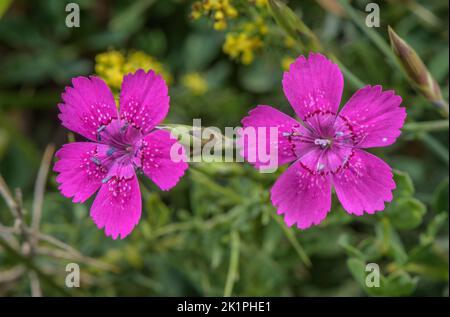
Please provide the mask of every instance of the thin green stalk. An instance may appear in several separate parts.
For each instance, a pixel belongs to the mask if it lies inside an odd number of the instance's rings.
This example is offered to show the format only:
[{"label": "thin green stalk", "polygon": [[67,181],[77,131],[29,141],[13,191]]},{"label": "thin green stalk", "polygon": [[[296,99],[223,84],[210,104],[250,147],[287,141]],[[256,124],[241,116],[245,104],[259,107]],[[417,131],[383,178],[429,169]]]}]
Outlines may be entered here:
[{"label": "thin green stalk", "polygon": [[374,29],[367,26],[362,18],[356,11],[349,3],[348,0],[339,0],[339,2],[345,10],[348,15],[357,27],[373,42],[375,46],[377,46],[382,53],[387,57],[401,70],[402,70],[398,62],[396,57],[388,44]]},{"label": "thin green stalk", "polygon": [[333,55],[331,55],[332,59],[338,64],[344,76],[349,82],[353,87],[353,88],[358,89],[363,87],[364,85],[365,87],[365,83],[350,71],[338,58]]},{"label": "thin green stalk", "polygon": [[437,120],[433,121],[415,122],[406,123],[403,128],[403,131],[408,132],[423,132],[440,131],[449,130],[449,120]]},{"label": "thin green stalk", "polygon": [[285,223],[281,220],[282,219],[273,213],[270,214],[273,218],[281,228],[288,239],[294,248],[298,255],[300,259],[307,267],[311,267],[312,265],[311,261],[301,245],[300,244],[291,229],[291,228],[287,227]]},{"label": "thin green stalk", "polygon": [[[411,84],[412,86],[422,94],[436,106],[444,117],[448,117],[448,103],[443,99],[438,85],[414,51],[414,56],[416,60],[416,64],[413,69],[415,70],[414,73],[419,69],[423,70],[420,74],[421,81],[417,82],[417,78],[412,78],[405,67],[410,67],[409,63],[405,58],[399,57],[394,53],[393,49],[375,29],[368,27],[365,23],[362,17],[350,4],[348,0],[339,0],[339,2],[345,10],[348,15],[353,22],[373,43],[391,62],[403,75]],[[407,44],[397,37],[397,41],[402,41],[403,47]],[[392,36],[392,29],[389,27],[390,36]],[[406,62],[409,66],[404,66]],[[417,63],[419,59],[420,64]]]},{"label": "thin green stalk", "polygon": [[235,230],[231,231],[230,250],[231,248],[230,255],[230,261],[226,281],[224,292],[224,297],[230,297],[232,294],[234,284],[238,277],[238,273],[240,246],[240,240],[239,233]]},{"label": "thin green stalk", "polygon": [[196,230],[205,231],[214,229],[217,226],[231,221],[241,214],[243,209],[233,209],[228,212],[223,214],[220,214],[208,219],[209,220],[196,219],[184,222],[171,223],[155,230],[152,235],[152,239],[156,239],[162,236],[169,234],[192,230]]},{"label": "thin green stalk", "polygon": [[238,204],[242,203],[242,197],[234,191],[229,188],[220,185],[213,181],[206,175],[201,171],[192,167],[191,167],[189,171],[190,172],[192,177],[194,178],[200,183],[210,190],[213,191],[220,193],[227,197],[235,203]]},{"label": "thin green stalk", "polygon": [[[353,87],[357,89],[363,87],[364,83],[354,74],[340,62],[338,58],[326,50],[320,40],[316,35],[285,3],[279,0],[269,0],[269,6],[272,16],[279,27],[299,45],[313,51],[322,52],[328,54],[340,67],[345,77]],[[302,38],[308,40],[308,45],[304,45]]]},{"label": "thin green stalk", "polygon": [[433,137],[426,133],[422,133],[419,135],[419,139],[434,153],[440,158],[442,162],[444,162],[448,167],[449,165],[449,153],[448,149],[444,146],[437,140]]}]

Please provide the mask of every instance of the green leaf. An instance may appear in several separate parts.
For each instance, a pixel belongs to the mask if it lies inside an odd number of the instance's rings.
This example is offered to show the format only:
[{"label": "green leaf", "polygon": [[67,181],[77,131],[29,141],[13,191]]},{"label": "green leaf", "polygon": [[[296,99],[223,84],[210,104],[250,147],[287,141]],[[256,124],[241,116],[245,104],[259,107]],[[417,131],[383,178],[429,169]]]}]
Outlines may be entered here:
[{"label": "green leaf", "polygon": [[355,279],[357,283],[361,286],[361,288],[365,289],[367,288],[365,284],[366,274],[365,269],[366,265],[365,261],[362,260],[357,258],[351,258],[347,260],[347,265],[350,272]]},{"label": "green leaf", "polygon": [[423,245],[427,245],[433,242],[439,232],[446,223],[448,225],[447,217],[448,219],[448,214],[444,213],[440,213],[434,217],[428,225],[424,233],[420,235],[421,244]]},{"label": "green leaf", "polygon": [[405,198],[399,198],[394,204],[386,213],[394,227],[401,230],[408,230],[413,229],[417,227],[422,223],[423,217],[426,212],[426,206],[422,202],[415,198],[411,197]]},{"label": "green leaf", "polygon": [[410,196],[414,194],[415,190],[413,183],[408,173],[397,170],[393,170],[394,178],[394,180],[396,184],[396,189],[394,193],[397,197],[406,196]]},{"label": "green leaf", "polygon": [[383,218],[381,222],[377,224],[376,228],[376,237],[380,246],[381,252],[385,255],[392,256],[396,262],[401,264],[406,262],[408,258],[405,249],[401,240],[398,234],[393,227],[388,218]]},{"label": "green leaf", "polygon": [[406,271],[426,276],[427,277],[436,280],[448,281],[449,277],[449,273],[448,266],[449,265],[448,258],[443,251],[438,249],[435,245],[431,244],[426,245],[418,246],[411,250],[410,255],[408,262],[404,266]]},{"label": "green leaf", "polygon": [[418,279],[417,277],[412,277],[407,273],[403,271],[399,271],[390,275],[386,278],[381,278],[380,288],[372,288],[373,292],[378,295],[385,296],[408,296],[412,294],[415,290],[417,285]]},{"label": "green leaf", "polygon": [[380,265],[380,283],[379,287],[368,287],[366,284],[366,280],[368,272],[366,272],[366,262],[355,258],[351,258],[347,261],[347,265],[352,275],[360,286],[368,295],[375,296],[406,296],[410,295],[415,291],[418,280],[417,278],[412,278],[409,274],[404,271],[397,271],[386,277],[382,274],[382,268]]},{"label": "green leaf", "polygon": [[344,234],[339,237],[339,241],[338,242],[341,247],[345,249],[349,256],[353,256],[355,258],[363,261],[367,259],[366,258],[364,254],[358,249],[351,245],[349,241],[350,239],[349,235],[348,234]]}]

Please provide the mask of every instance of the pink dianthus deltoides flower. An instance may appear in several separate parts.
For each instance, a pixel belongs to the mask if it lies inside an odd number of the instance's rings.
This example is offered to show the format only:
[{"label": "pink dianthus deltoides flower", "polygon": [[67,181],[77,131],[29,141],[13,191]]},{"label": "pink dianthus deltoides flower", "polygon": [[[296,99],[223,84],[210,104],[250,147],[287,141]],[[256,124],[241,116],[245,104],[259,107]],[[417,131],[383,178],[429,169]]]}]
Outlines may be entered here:
[{"label": "pink dianthus deltoides flower", "polygon": [[[271,201],[277,209],[278,214],[284,214],[286,225],[291,226],[296,224],[298,228],[304,229],[322,222],[331,208],[331,194],[333,186],[338,198],[347,212],[359,216],[366,212],[371,214],[384,209],[384,203],[392,201],[392,191],[395,187],[391,168],[379,158],[363,150],[367,148],[382,147],[393,144],[399,135],[406,117],[406,110],[400,106],[402,99],[392,91],[382,91],[382,86],[367,86],[357,91],[339,112],[339,106],[343,89],[343,76],[338,66],[319,53],[311,53],[308,58],[301,56],[292,64],[288,72],[284,73],[283,90],[300,121],[294,119],[270,106],[260,105],[250,111],[248,116],[242,120],[243,130],[240,142],[243,146],[241,153],[248,160],[252,150],[254,159],[251,163],[258,169],[265,169],[265,163],[261,161],[257,148],[271,146],[268,136],[270,127],[276,127],[278,137],[275,146],[279,164],[294,162],[277,180],[271,190]],[[248,129],[256,130],[256,139],[247,138],[246,133]]]},{"label": "pink dianthus deltoides flower", "polygon": [[119,236],[123,239],[130,233],[139,221],[141,214],[141,194],[136,173],[143,173],[153,181],[161,190],[168,190],[175,186],[188,167],[184,151],[180,144],[177,148],[177,159],[171,160],[171,148],[177,141],[168,131],[153,129],[165,118],[169,109],[168,87],[163,79],[152,71],[146,72],[141,69],[124,77],[119,98],[120,110],[117,109],[113,94],[103,80],[94,76],[73,78],[72,83],[73,87],[67,87],[62,95],[63,102],[59,104],[59,117],[65,127],[87,138],[91,142],[76,142],[65,144],[55,155],[60,159],[55,163],[54,170],[59,173],[56,179],[60,184],[59,189],[64,196],[73,198],[74,203],[84,202],[99,189],[90,210],[90,215],[99,229],[104,228],[105,234],[115,239]]}]

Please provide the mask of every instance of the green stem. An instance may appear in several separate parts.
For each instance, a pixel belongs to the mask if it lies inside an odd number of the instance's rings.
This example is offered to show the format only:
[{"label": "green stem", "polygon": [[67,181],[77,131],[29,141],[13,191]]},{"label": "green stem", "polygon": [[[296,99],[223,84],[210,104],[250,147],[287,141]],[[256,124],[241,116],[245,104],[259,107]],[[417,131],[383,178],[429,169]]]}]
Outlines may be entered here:
[{"label": "green stem", "polygon": [[239,204],[242,203],[242,197],[234,191],[227,187],[222,186],[217,183],[213,181],[203,172],[198,169],[195,169],[195,167],[190,167],[190,171],[189,171],[192,177],[199,183],[203,185],[211,191],[216,191],[214,192],[220,193],[227,197],[229,197],[235,204]]},{"label": "green stem", "polygon": [[348,15],[355,25],[373,42],[375,46],[377,46],[382,53],[391,60],[393,64],[395,64],[401,71],[402,69],[395,55],[392,51],[390,47],[387,43],[374,29],[367,26],[362,18],[356,11],[349,3],[348,0],[339,0],[339,2],[345,10]]},{"label": "green stem", "polygon": [[231,233],[230,249],[231,247],[230,256],[230,261],[224,292],[224,297],[230,297],[232,293],[234,284],[238,277],[239,255],[240,244],[240,240],[239,235],[237,231],[233,230]]},{"label": "green stem", "polygon": [[156,239],[162,236],[174,233],[186,231],[193,230],[205,231],[214,229],[218,225],[227,223],[233,220],[242,213],[242,209],[236,208],[231,210],[226,213],[215,216],[206,220],[199,219],[195,219],[190,221],[173,223],[164,226],[155,230],[152,235],[151,239]]},{"label": "green stem", "polygon": [[449,120],[434,120],[436,121],[432,121],[416,122],[406,123],[403,128],[403,131],[408,132],[422,132],[439,131],[448,130],[449,128]]},{"label": "green stem", "polygon": [[344,76],[355,89],[359,89],[366,85],[365,84],[365,83],[350,71],[338,58],[333,55],[330,56],[333,58],[333,59],[339,66]]},{"label": "green stem", "polygon": [[[378,32],[374,29],[369,27],[365,24],[364,20],[351,5],[348,0],[339,0],[339,2],[345,10],[348,15],[353,22],[373,43],[397,68],[410,83],[411,81],[411,86],[416,89],[417,87],[411,80],[406,73],[404,68],[395,54],[392,50],[390,46]],[[448,118],[448,103],[443,99],[442,104],[437,105],[437,107],[440,111],[443,116]],[[419,92],[422,93],[420,89],[418,89]]]},{"label": "green stem", "polygon": [[426,133],[422,133],[419,135],[419,139],[433,152],[448,166],[449,166],[449,154],[448,149],[444,146],[437,140],[433,137]]},{"label": "green stem", "polygon": [[[298,45],[303,46],[307,46],[308,50],[323,52],[329,55],[340,67],[345,77],[354,88],[360,88],[364,86],[364,83],[338,60],[333,54],[325,49],[316,34],[283,2],[279,0],[270,0],[269,5],[272,16],[277,24],[285,33],[288,36],[295,40]],[[304,45],[300,37],[308,39],[308,45]]]},{"label": "green stem", "polygon": [[311,261],[301,245],[300,244],[291,229],[291,228],[287,227],[285,223],[281,220],[281,218],[273,213],[271,213],[272,218],[274,219],[281,228],[289,241],[292,245],[297,253],[300,259],[307,267],[311,267],[312,265]]}]

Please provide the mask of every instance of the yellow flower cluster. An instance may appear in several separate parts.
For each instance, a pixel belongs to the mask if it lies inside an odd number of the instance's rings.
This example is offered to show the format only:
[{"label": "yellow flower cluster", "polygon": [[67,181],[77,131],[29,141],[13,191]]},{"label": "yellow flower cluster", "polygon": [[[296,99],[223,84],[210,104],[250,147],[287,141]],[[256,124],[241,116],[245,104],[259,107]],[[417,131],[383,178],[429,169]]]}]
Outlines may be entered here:
[{"label": "yellow flower cluster", "polygon": [[169,84],[172,80],[170,73],[166,69],[163,64],[156,60],[155,58],[140,51],[134,51],[127,54],[126,55],[121,52],[114,50],[109,50],[109,51],[98,54],[95,59],[96,63],[95,66],[95,70],[98,75],[105,80],[108,85],[113,88],[118,89],[120,88],[122,82],[123,76],[129,73],[134,72],[139,69],[143,69],[147,71],[151,69],[162,76]]},{"label": "yellow flower cluster", "polygon": [[254,52],[262,47],[263,43],[258,36],[252,36],[244,32],[239,33],[228,33],[226,36],[225,42],[223,46],[223,51],[231,57],[238,60],[244,64],[247,65],[252,63],[254,59]]},{"label": "yellow flower cluster", "polygon": [[228,24],[226,19],[232,19],[238,17],[238,12],[234,6],[230,2],[230,0],[205,0],[201,1],[196,1],[192,6],[191,14],[191,18],[195,20],[199,19],[203,16],[212,16],[214,20],[214,29],[219,30],[223,30],[227,28]]},{"label": "yellow flower cluster", "polygon": [[95,68],[96,73],[102,78],[103,78],[110,87],[120,87],[123,77],[123,73],[122,69],[125,61],[123,54],[117,51],[109,51],[107,52],[101,53],[96,56],[95,61],[96,61]]},{"label": "yellow flower cluster", "polygon": [[208,89],[208,85],[205,79],[198,73],[188,73],[182,77],[182,84],[193,94],[199,96],[205,94]]},{"label": "yellow flower cluster", "polygon": [[250,34],[256,34],[265,35],[267,34],[269,30],[264,20],[260,17],[259,17],[254,20],[256,21],[248,22],[244,23],[242,27],[243,32]]},{"label": "yellow flower cluster", "polygon": [[239,31],[235,32],[231,32],[226,35],[225,42],[223,46],[223,51],[231,57],[246,65],[250,64],[254,61],[255,52],[263,47],[263,37],[269,32],[268,28],[263,19],[260,17],[253,21],[244,23],[239,27]]}]

